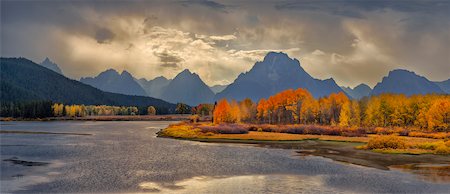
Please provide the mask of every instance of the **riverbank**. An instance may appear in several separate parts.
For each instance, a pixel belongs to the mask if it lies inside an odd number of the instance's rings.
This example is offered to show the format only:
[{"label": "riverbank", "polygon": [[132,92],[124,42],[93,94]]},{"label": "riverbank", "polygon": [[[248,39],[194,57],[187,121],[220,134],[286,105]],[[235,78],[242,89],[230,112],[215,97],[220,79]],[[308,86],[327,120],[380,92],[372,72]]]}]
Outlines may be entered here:
[{"label": "riverbank", "polygon": [[74,117],[58,117],[36,118],[22,118],[2,117],[0,119],[0,121],[179,121],[188,120],[191,115],[189,114],[172,114],[170,115],[123,115],[101,116],[96,116]]},{"label": "riverbank", "polygon": [[[402,137],[394,135],[389,135],[369,134],[364,136],[354,137],[328,135],[296,134],[258,131],[249,131],[236,134],[229,134],[206,132],[202,131],[198,126],[200,124],[184,123],[179,123],[170,126],[158,132],[158,137],[164,137],[203,142],[216,143],[252,144],[258,146],[273,148],[292,149],[296,149],[299,155],[311,155],[323,157],[338,161],[387,170],[392,166],[399,166],[418,163],[445,164],[450,164],[450,158],[448,153],[440,154],[436,154],[435,148],[447,140],[419,137]],[[394,141],[398,140],[394,138],[401,138],[400,140],[406,142],[404,147],[381,149],[368,149],[369,142],[373,143],[373,139],[392,137]]]}]

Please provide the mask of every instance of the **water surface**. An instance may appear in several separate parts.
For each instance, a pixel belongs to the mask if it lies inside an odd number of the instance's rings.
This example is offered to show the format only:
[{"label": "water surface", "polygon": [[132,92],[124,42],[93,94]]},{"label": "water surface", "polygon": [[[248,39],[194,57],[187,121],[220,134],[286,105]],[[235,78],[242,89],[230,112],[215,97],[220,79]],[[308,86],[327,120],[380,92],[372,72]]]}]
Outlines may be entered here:
[{"label": "water surface", "polygon": [[[248,145],[202,143],[164,138],[157,138],[155,132],[171,123],[169,122],[148,122],[144,121],[124,122],[90,122],[65,121],[61,122],[9,122],[1,123],[1,130],[16,131],[25,131],[30,133],[1,133],[1,193],[28,192],[60,193],[65,192],[75,193],[86,192],[149,192],[172,193],[351,193],[367,192],[372,193],[447,193],[450,189],[450,182],[435,182],[415,176],[407,171],[396,170],[388,171],[337,162],[322,157],[300,156],[295,150],[266,148]],[[51,132],[35,134],[30,132]]]}]

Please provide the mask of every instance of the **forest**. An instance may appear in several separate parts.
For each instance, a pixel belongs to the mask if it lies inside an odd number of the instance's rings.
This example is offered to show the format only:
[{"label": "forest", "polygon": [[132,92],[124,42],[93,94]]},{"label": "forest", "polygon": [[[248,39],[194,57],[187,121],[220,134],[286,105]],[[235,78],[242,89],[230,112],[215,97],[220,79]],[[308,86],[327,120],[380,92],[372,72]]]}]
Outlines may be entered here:
[{"label": "forest", "polygon": [[332,94],[328,96],[316,99],[306,90],[301,88],[296,90],[290,89],[281,92],[255,103],[248,99],[239,102],[223,99],[218,102],[213,112],[213,120],[214,124],[233,123],[283,124],[325,125],[328,126],[351,127],[400,127],[428,132],[450,132],[450,96],[434,94],[406,96],[399,94],[384,94],[377,96],[366,97],[359,100],[350,99],[343,93]]},{"label": "forest", "polygon": [[[26,118],[28,119],[54,117],[74,117],[97,116],[133,115],[162,115],[167,114],[166,109],[152,106],[119,106],[97,105],[83,105],[71,104],[65,105],[62,103],[53,103],[50,101],[40,100],[35,101],[17,102],[0,102],[0,117]],[[187,114],[191,113],[191,107],[182,103],[177,103],[175,110],[175,114]]]}]

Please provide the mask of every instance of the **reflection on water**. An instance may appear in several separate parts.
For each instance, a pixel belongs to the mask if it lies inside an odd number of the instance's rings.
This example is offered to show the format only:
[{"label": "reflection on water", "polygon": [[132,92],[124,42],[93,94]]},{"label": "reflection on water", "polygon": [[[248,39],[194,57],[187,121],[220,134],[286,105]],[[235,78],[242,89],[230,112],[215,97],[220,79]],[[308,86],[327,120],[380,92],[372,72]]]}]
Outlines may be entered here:
[{"label": "reflection on water", "polygon": [[18,191],[25,190],[27,186],[43,183],[50,182],[50,178],[43,176],[33,176],[35,175],[30,176],[16,175],[17,176],[12,176],[12,179],[8,180],[1,180],[1,187],[2,192],[9,193],[14,191]]},{"label": "reflection on water", "polygon": [[399,165],[391,166],[390,169],[393,170],[400,170],[400,171],[412,173],[416,175],[423,180],[434,182],[443,183],[449,183],[450,181],[450,164],[428,164],[422,163],[424,164],[413,164]]},{"label": "reflection on water", "polygon": [[343,191],[336,190],[336,188],[330,189],[324,186],[324,177],[322,176],[281,175],[275,175],[248,175],[242,176],[220,177],[199,176],[176,182],[172,184],[151,182],[143,182],[138,185],[143,191],[148,192],[177,193],[259,193],[338,193]]}]

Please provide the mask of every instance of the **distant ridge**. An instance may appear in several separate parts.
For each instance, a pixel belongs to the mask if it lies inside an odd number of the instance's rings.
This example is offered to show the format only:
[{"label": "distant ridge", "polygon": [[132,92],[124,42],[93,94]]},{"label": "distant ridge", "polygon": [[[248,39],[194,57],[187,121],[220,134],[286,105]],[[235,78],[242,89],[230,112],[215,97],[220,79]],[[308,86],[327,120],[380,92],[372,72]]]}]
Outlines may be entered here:
[{"label": "distant ridge", "polygon": [[382,81],[377,84],[372,91],[370,95],[378,95],[383,93],[404,94],[408,96],[416,94],[428,94],[435,93],[440,94],[445,93],[438,85],[430,81],[426,77],[420,76],[415,73],[411,71],[401,69],[397,69],[389,72],[387,76],[383,77]]},{"label": "distant ridge", "polygon": [[360,99],[362,98],[370,95],[372,89],[367,85],[365,84],[360,84],[353,89],[349,87],[341,87],[344,91],[354,99]]},{"label": "distant ridge", "polygon": [[90,85],[103,91],[122,94],[130,95],[143,96],[147,96],[147,94],[142,87],[138,84],[130,73],[124,70],[120,75],[115,69],[109,69],[101,73],[95,77],[88,77],[79,79],[83,83]]},{"label": "distant ridge", "polygon": [[215,94],[216,94],[224,90],[228,85],[213,85],[215,86],[211,86],[210,88],[214,93]]},{"label": "distant ridge", "polygon": [[450,94],[450,79],[447,80],[439,82],[433,82],[438,85],[441,89],[442,90],[448,94]]},{"label": "distant ridge", "polygon": [[165,88],[165,87],[172,81],[162,76],[158,77],[157,77],[152,80],[148,80],[148,81],[144,78],[142,78],[138,80],[137,81],[145,91],[149,97],[161,98]]},{"label": "distant ridge", "polygon": [[197,105],[201,103],[213,103],[214,94],[211,90],[201,79],[196,73],[191,73],[187,68],[181,72],[165,87],[161,97],[163,99],[173,103],[182,102],[187,104],[193,106]]}]

